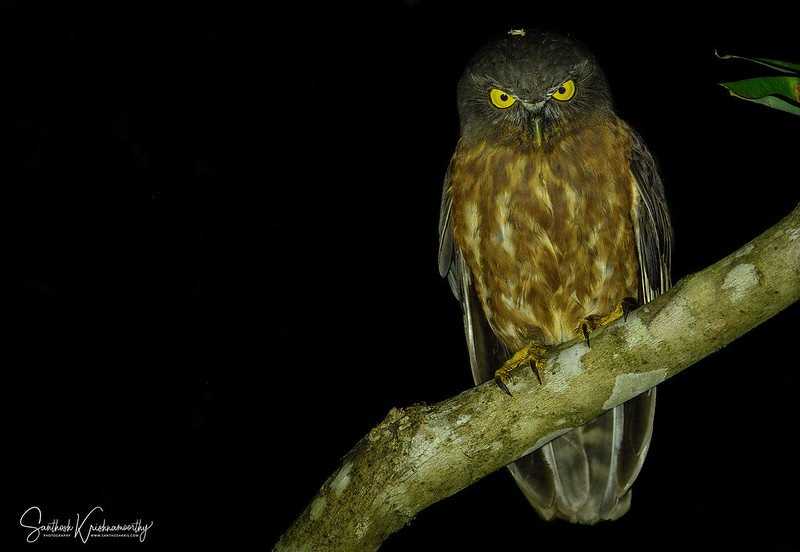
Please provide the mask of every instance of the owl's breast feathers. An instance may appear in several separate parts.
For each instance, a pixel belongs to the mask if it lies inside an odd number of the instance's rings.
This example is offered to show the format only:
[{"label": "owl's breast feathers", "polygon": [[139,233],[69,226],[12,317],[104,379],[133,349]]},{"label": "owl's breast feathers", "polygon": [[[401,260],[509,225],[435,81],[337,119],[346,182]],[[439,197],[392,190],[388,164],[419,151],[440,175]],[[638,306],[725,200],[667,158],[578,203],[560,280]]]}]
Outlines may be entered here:
[{"label": "owl's breast feathers", "polygon": [[535,338],[551,345],[576,337],[581,320],[592,314],[608,314],[623,297],[638,297],[639,271],[634,234],[635,184],[628,155],[631,146],[630,129],[618,119],[582,129],[542,148],[516,141],[488,143],[462,136],[450,165],[451,220],[453,237],[472,274],[474,285],[493,332],[513,351]]}]

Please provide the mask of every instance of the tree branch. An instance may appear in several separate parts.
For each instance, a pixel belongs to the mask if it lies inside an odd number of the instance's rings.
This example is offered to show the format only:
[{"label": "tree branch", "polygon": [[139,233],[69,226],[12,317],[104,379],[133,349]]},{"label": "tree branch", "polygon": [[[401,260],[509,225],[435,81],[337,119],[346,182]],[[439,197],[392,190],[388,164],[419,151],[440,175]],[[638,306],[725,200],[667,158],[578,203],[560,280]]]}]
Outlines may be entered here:
[{"label": "tree branch", "polygon": [[528,369],[514,374],[510,398],[491,381],[434,405],[394,409],[355,446],[276,545],[275,550],[373,550],[427,506],[447,497],[571,429],[580,426],[605,411],[658,384],[728,344],[800,299],[800,206],[786,218],[737,251],[699,273],[685,277],[666,294],[593,334],[591,350],[579,339],[550,350],[545,359],[541,386]]}]

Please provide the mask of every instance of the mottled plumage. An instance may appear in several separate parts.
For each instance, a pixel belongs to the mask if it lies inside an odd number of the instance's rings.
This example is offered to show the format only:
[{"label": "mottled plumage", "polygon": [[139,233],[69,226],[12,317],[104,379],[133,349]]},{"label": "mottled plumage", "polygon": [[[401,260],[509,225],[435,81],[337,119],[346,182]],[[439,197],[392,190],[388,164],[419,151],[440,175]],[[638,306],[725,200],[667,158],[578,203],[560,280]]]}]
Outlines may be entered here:
[{"label": "mottled plumage", "polygon": [[[439,268],[463,306],[466,335],[475,383],[493,378],[495,372],[512,353],[529,343],[550,346],[579,337],[582,322],[589,316],[609,314],[626,296],[645,303],[670,286],[670,226],[660,177],[642,139],[614,112],[606,79],[593,57],[575,40],[552,32],[511,33],[481,48],[460,78],[457,97],[462,132],[446,176],[441,210]],[[655,395],[655,388],[563,436],[509,466],[520,487],[544,519],[561,518],[585,524],[618,517],[628,511],[631,487],[642,465],[651,437]]]}]

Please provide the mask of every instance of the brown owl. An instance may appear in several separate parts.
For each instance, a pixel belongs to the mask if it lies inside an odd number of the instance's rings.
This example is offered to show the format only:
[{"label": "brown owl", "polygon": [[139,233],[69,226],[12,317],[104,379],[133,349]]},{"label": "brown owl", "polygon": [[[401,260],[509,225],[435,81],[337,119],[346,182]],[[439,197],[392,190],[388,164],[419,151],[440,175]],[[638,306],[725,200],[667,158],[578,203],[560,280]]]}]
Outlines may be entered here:
[{"label": "brown owl", "polygon": [[[619,306],[646,303],[670,287],[671,229],[662,182],[653,159],[639,135],[615,113],[607,80],[593,56],[574,38],[548,31],[514,31],[481,47],[458,82],[457,96],[461,135],[446,174],[441,208],[439,268],[462,307],[472,372],[476,385],[493,378],[508,392],[506,360],[524,346],[536,351],[583,336],[621,311]],[[641,468],[651,440],[656,392],[655,388],[558,438],[508,466],[530,503],[544,519],[560,518],[586,524],[618,518],[629,509],[632,485]]]}]

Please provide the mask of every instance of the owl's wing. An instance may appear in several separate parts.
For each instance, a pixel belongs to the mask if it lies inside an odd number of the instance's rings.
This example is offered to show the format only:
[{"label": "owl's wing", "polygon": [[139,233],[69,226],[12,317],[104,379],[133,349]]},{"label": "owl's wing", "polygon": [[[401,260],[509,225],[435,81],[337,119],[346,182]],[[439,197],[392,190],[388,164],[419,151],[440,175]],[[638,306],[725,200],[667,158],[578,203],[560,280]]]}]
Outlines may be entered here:
[{"label": "owl's wing", "polygon": [[671,288],[671,249],[672,231],[667,209],[663,184],[653,158],[639,135],[632,132],[632,147],[630,157],[631,172],[636,186],[636,198],[634,220],[637,249],[641,271],[639,303],[645,304]]},{"label": "owl's wing", "polygon": [[[671,288],[671,226],[666,203],[663,183],[652,156],[639,135],[631,131],[632,146],[630,156],[630,168],[635,186],[635,196],[633,217],[636,246],[640,268],[640,285],[639,302],[644,305]],[[622,408],[623,431],[617,476],[618,496],[623,497],[635,480],[642,466],[651,440],[656,393],[654,388],[613,409],[618,412]]]},{"label": "owl's wing", "polygon": [[493,378],[495,372],[509,356],[506,348],[492,332],[479,301],[472,282],[472,277],[461,253],[455,245],[450,224],[452,202],[450,180],[450,172],[448,168],[445,178],[441,205],[439,225],[439,271],[441,276],[447,278],[453,293],[461,304],[470,362],[474,381],[477,385]]}]

